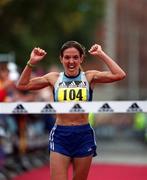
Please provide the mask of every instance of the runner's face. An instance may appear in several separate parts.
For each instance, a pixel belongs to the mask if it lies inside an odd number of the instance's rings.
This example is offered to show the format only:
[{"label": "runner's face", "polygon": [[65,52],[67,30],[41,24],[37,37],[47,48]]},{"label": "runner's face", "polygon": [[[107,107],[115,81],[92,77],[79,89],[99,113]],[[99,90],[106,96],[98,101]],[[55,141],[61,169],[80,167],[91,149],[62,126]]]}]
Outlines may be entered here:
[{"label": "runner's face", "polygon": [[63,53],[63,57],[60,57],[61,62],[63,65],[65,72],[66,75],[72,76],[76,76],[79,72],[80,64],[82,63],[83,59],[83,57],[81,57],[79,52],[76,48],[72,47],[71,48],[65,49]]}]

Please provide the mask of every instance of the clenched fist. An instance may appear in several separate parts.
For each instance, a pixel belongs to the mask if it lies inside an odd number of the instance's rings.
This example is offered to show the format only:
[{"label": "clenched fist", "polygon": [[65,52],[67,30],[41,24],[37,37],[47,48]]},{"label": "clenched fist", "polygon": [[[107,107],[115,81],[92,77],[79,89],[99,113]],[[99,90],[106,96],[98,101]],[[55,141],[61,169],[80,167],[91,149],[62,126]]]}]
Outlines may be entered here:
[{"label": "clenched fist", "polygon": [[43,59],[47,53],[46,52],[46,51],[38,47],[39,48],[34,48],[31,53],[29,62],[33,65],[37,64],[37,63]]},{"label": "clenched fist", "polygon": [[101,55],[102,51],[103,53],[101,46],[97,44],[94,44],[90,49],[88,52],[92,55],[96,56],[97,55]]}]

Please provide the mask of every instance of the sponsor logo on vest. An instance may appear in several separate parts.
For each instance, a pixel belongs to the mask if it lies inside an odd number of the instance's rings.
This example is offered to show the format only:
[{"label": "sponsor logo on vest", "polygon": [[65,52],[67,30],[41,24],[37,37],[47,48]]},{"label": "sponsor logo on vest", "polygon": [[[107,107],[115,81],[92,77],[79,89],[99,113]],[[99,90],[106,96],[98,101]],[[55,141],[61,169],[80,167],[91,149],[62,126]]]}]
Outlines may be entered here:
[{"label": "sponsor logo on vest", "polygon": [[99,112],[113,112],[114,111],[110,106],[108,103],[106,103],[102,105],[98,111]]},{"label": "sponsor logo on vest", "polygon": [[22,104],[18,104],[14,109],[12,112],[12,113],[19,114],[27,113],[28,112],[24,107]]},{"label": "sponsor logo on vest", "polygon": [[69,112],[85,112],[83,108],[78,104],[75,104]]},{"label": "sponsor logo on vest", "polygon": [[50,105],[52,104],[46,104],[45,106],[41,111],[41,113],[55,113],[57,111]]},{"label": "sponsor logo on vest", "polygon": [[127,110],[127,112],[142,112],[143,111],[139,106],[137,103],[133,103]]}]

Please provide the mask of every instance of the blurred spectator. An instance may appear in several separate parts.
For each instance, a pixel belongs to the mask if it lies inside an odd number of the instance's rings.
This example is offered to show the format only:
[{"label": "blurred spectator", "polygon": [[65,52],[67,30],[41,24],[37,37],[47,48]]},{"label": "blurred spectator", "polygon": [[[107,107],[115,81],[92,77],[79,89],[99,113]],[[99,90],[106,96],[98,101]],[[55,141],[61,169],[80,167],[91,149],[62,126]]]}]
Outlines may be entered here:
[{"label": "blurred spectator", "polygon": [[[0,102],[5,102],[9,99],[8,96],[8,92],[14,85],[13,80],[12,82],[9,78],[9,71],[7,67],[7,63],[1,63],[0,66]],[[0,166],[2,166],[3,165],[5,161],[5,157],[4,154],[5,154],[4,147],[4,138],[2,137],[6,136],[6,116],[0,114]]]},{"label": "blurred spectator", "polygon": [[95,114],[91,112],[92,113],[89,113],[88,117],[90,125],[92,126],[90,127],[94,127],[95,125]]},{"label": "blurred spectator", "polygon": [[12,101],[11,100],[12,94],[15,88],[15,86],[14,81],[11,80],[9,76],[9,71],[6,63],[1,63],[0,66],[0,102]]},{"label": "blurred spectator", "polygon": [[135,114],[134,117],[134,122],[133,126],[135,133],[136,136],[140,139],[144,141],[146,141],[147,139],[146,140],[147,136],[146,138],[147,126],[147,117],[146,113],[140,112],[139,112]]},{"label": "blurred spectator", "polygon": [[[48,146],[48,133],[52,128],[54,124],[55,120],[54,115],[50,114],[28,114],[22,115],[18,114],[4,115],[0,114],[0,166],[4,166],[7,157],[10,157],[14,158],[19,155],[22,155],[22,151],[26,154],[34,148],[37,150]],[[16,66],[14,63],[1,62],[0,65],[0,102],[31,102],[38,101],[49,102],[53,99],[50,96],[49,89],[45,88],[40,91],[20,91],[15,88],[15,84],[18,78],[18,74]],[[40,68],[36,68],[36,70],[33,75],[36,76],[35,74],[41,75],[45,74],[44,70]],[[57,71],[58,67],[50,67],[51,71]],[[2,138],[2,134],[6,136]],[[22,144],[24,145],[23,150],[22,148]],[[23,128],[21,127],[23,123]]]},{"label": "blurred spectator", "polygon": [[17,81],[19,77],[19,75],[16,64],[13,62],[8,62],[7,66],[9,71],[9,78],[13,81]]}]

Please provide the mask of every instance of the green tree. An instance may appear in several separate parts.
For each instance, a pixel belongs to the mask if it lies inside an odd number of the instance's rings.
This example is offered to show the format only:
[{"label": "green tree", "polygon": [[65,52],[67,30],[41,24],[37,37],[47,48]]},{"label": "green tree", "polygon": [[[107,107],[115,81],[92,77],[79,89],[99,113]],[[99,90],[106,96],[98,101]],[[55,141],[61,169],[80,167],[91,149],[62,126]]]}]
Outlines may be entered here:
[{"label": "green tree", "polygon": [[0,33],[0,53],[14,51],[16,54],[17,64],[20,66],[24,66],[32,48],[35,46],[39,46],[43,48],[48,52],[48,56],[49,60],[43,62],[44,65],[52,63],[58,58],[59,49],[63,42],[73,39],[87,45],[93,41],[93,35],[96,30],[97,25],[101,22],[104,12],[104,0],[64,0],[60,1],[54,0],[0,0],[0,20],[1,24]]}]

